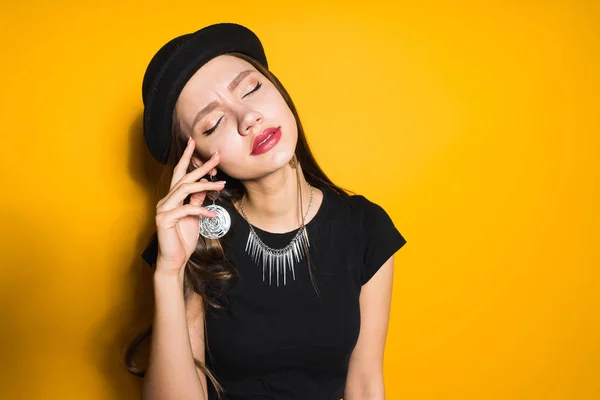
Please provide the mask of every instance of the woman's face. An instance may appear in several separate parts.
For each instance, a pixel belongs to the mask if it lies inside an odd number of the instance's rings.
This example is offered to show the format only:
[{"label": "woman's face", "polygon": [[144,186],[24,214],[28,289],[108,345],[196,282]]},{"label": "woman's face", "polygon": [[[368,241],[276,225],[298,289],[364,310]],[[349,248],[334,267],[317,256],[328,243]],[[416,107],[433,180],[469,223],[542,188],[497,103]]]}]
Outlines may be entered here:
[{"label": "woman's face", "polygon": [[211,60],[200,68],[186,84],[179,97],[175,107],[182,132],[186,138],[190,135],[195,141],[197,154],[205,161],[218,150],[221,160],[218,167],[230,176],[241,180],[256,179],[283,167],[289,162],[294,153],[298,135],[296,121],[289,107],[275,86],[250,64],[244,60],[230,55],[221,55]]}]

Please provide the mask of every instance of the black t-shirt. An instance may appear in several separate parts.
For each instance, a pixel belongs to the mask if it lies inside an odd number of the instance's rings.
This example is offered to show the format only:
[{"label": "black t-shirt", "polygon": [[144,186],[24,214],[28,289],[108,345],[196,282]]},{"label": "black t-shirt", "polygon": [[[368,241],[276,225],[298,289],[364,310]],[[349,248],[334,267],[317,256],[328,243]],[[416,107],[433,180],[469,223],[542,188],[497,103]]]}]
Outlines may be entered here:
[{"label": "black t-shirt", "polygon": [[[273,282],[263,281],[263,268],[255,264],[245,250],[249,229],[248,224],[234,207],[228,208],[233,223],[224,245],[226,254],[236,267],[240,277],[227,293],[228,307],[225,311],[209,308],[206,315],[206,363],[225,390],[224,400],[252,399],[257,400],[278,399],[336,400],[343,397],[350,356],[356,344],[360,329],[359,295],[362,287],[394,253],[406,243],[385,211],[362,196],[342,196],[329,189],[323,189],[324,198],[315,216],[306,225],[310,245],[309,256],[317,293],[311,282],[306,255],[295,267],[295,281],[288,272],[286,284]],[[270,233],[253,227],[263,242],[273,248],[285,248],[297,231],[279,234]],[[218,399],[209,380],[209,399]]]}]

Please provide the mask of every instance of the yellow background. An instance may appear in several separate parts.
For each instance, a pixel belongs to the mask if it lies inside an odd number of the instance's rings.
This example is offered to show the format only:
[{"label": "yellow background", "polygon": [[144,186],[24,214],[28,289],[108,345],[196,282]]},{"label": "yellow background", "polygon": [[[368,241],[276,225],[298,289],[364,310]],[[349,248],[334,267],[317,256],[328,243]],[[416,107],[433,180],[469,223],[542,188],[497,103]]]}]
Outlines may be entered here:
[{"label": "yellow background", "polygon": [[296,103],[316,157],[333,180],[384,206],[409,242],[397,255],[392,314],[385,363],[388,399],[501,399],[588,400],[600,398],[599,180],[600,88],[600,7],[597,1],[388,2],[174,1],[13,2],[0,6],[1,235],[0,310],[0,399],[133,399],[139,395],[139,379],[129,376],[119,364],[119,347],[133,332],[144,292],[139,254],[152,230],[154,199],[152,191],[160,169],[145,150],[141,132],[141,81],[146,66],[154,52],[170,38],[215,22],[232,21],[249,25],[263,40],[272,69],[286,85]]}]

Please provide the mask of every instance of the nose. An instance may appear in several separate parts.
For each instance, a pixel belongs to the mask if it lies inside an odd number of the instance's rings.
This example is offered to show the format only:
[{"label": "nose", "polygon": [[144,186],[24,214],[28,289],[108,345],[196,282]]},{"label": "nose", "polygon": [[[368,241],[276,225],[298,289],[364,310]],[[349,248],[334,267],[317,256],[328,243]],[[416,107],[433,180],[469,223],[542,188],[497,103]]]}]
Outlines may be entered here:
[{"label": "nose", "polygon": [[259,111],[252,109],[248,108],[244,108],[239,111],[240,112],[239,131],[240,135],[245,136],[260,133],[261,125],[263,121],[263,116]]}]

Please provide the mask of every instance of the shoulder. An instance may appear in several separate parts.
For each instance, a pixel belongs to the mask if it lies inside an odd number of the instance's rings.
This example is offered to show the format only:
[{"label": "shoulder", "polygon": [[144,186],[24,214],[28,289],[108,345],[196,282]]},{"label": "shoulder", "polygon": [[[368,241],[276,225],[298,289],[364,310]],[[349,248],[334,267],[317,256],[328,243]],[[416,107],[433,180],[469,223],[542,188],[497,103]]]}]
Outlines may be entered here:
[{"label": "shoulder", "polygon": [[362,267],[360,273],[360,280],[363,285],[371,279],[375,274],[384,264],[392,256],[402,247],[406,244],[406,240],[397,228],[386,210],[380,205],[362,195],[351,195],[347,200],[355,216],[355,220],[359,225],[358,231],[361,238]]},{"label": "shoulder", "polygon": [[387,211],[380,205],[370,200],[362,195],[351,195],[348,200],[351,205],[352,212],[363,228],[366,235],[377,234],[379,230],[383,230],[385,232],[394,231],[396,230],[393,222]]},{"label": "shoulder", "polygon": [[387,211],[379,204],[360,194],[347,194],[343,195],[329,190],[327,194],[330,206],[330,218],[351,229],[358,229],[362,236],[378,235],[382,233],[385,235],[391,234],[395,235],[397,231],[391,218]]},{"label": "shoulder", "polygon": [[363,195],[357,194],[340,195],[334,194],[335,199],[333,202],[338,203],[335,208],[338,212],[344,212],[348,213],[353,217],[363,220],[365,218],[377,218],[388,217],[387,213],[382,206],[372,201]]},{"label": "shoulder", "polygon": [[359,194],[350,195],[348,200],[352,206],[355,211],[359,211],[367,214],[378,213],[385,213],[385,210],[378,204],[370,200],[364,196]]}]

